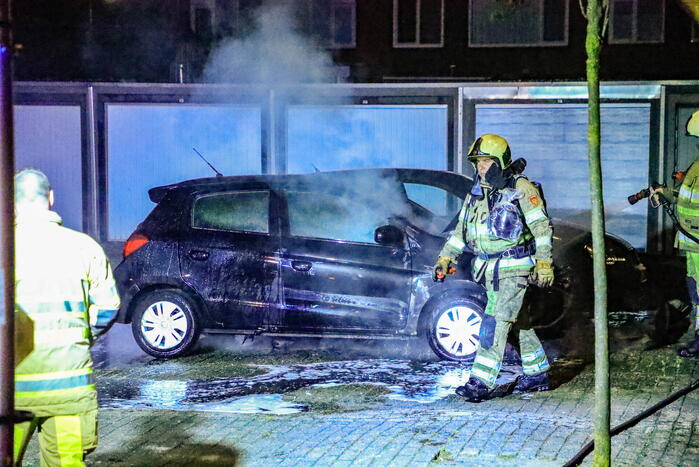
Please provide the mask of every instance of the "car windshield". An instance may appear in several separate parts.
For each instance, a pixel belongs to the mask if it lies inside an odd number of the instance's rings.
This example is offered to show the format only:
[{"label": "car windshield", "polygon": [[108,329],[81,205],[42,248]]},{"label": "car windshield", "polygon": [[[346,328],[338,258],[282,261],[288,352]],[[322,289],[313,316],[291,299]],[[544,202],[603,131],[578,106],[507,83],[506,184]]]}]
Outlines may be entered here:
[{"label": "car windshield", "polygon": [[463,203],[463,199],[452,192],[436,186],[419,183],[406,183],[404,185],[408,198],[412,204],[416,215],[412,220],[421,228],[435,235],[443,233],[449,226],[458,213]]}]

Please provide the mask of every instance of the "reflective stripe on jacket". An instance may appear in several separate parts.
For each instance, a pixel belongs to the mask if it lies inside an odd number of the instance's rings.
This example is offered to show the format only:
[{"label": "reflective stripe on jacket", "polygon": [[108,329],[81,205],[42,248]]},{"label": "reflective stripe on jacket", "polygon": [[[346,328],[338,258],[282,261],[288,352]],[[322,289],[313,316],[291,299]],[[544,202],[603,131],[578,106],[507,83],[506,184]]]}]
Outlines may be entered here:
[{"label": "reflective stripe on jacket", "polygon": [[[534,255],[521,258],[503,258],[498,262],[499,278],[528,275],[534,265],[534,259],[540,259],[548,262],[552,262],[552,229],[550,220],[545,210],[538,190],[527,178],[521,177],[516,180],[516,189],[524,195],[519,201],[525,225],[524,233],[515,241],[504,240],[490,235],[486,224],[490,211],[487,199],[490,189],[485,187],[486,196],[482,199],[471,202],[468,194],[460,212],[458,222],[439,255],[454,259],[461,254],[467,243],[476,254],[497,254],[518,245],[524,245],[533,241],[537,247]],[[496,259],[484,260],[477,257],[474,261],[474,277],[478,281],[484,272],[488,281],[492,280]]]},{"label": "reflective stripe on jacket", "polygon": [[119,300],[109,263],[100,245],[86,235],[61,226],[61,218],[55,213],[45,209],[19,213],[16,219],[15,234],[16,259],[15,264],[16,302],[34,322],[34,350],[17,366],[15,374],[15,404],[18,409],[30,410],[38,416],[47,416],[80,413],[97,407],[89,348],[93,339],[93,331],[98,327],[108,325],[115,318]]}]

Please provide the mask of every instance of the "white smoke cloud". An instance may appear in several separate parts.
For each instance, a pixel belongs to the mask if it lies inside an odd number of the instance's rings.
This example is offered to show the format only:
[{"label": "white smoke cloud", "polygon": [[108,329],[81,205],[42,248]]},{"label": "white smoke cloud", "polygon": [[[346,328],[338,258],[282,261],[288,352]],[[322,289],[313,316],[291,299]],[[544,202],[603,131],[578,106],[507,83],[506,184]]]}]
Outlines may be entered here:
[{"label": "white smoke cloud", "polygon": [[228,82],[262,84],[289,84],[331,82],[336,82],[336,69],[331,56],[310,37],[306,36],[299,28],[294,1],[286,1],[281,4],[260,8],[254,16],[254,24],[249,34],[243,37],[226,39],[211,53],[204,71],[204,80],[208,82]]}]

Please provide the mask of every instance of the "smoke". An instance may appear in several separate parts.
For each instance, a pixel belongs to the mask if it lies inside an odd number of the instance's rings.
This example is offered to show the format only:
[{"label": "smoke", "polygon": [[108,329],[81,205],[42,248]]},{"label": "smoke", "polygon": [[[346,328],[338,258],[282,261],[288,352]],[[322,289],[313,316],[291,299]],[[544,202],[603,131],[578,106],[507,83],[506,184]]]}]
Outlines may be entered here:
[{"label": "smoke", "polygon": [[253,16],[253,24],[249,33],[243,37],[226,39],[211,53],[203,74],[204,82],[227,82],[265,84],[293,84],[327,82],[336,82],[336,68],[329,53],[301,31],[298,19],[296,4],[292,1],[284,1],[283,3],[258,9]]}]

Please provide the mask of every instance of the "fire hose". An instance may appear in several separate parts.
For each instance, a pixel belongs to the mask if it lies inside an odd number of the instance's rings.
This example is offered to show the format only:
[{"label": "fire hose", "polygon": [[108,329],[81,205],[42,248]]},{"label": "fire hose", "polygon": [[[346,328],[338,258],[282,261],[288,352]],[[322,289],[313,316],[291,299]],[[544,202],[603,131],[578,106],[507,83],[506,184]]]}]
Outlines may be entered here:
[{"label": "fire hose", "polygon": [[[699,244],[699,238],[686,230],[679,221],[675,213],[671,203],[662,193],[657,192],[658,198],[657,204],[653,202],[653,198],[651,198],[651,206],[655,208],[661,206],[671,219],[678,230],[683,234],[693,241]],[[633,205],[642,199],[646,198],[654,194],[654,190],[665,187],[665,186],[655,182],[650,187],[642,190],[632,195],[627,198],[629,204]],[[677,171],[673,178],[677,177]],[[681,171],[679,174],[684,175]]]},{"label": "fire hose", "polygon": [[[699,388],[699,378],[686,387],[678,391],[632,418],[618,425],[610,430],[610,436],[614,436],[636,425],[641,421],[665,407],[680,398]],[[594,439],[583,446],[583,448],[572,458],[568,462],[564,464],[564,467],[571,467],[580,465],[584,459],[594,448]]]}]

